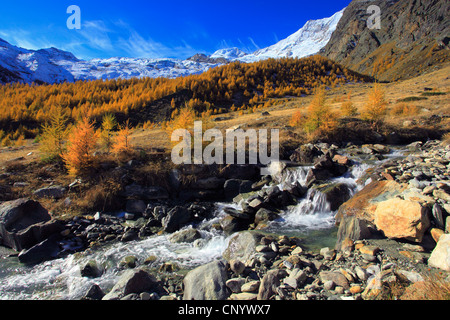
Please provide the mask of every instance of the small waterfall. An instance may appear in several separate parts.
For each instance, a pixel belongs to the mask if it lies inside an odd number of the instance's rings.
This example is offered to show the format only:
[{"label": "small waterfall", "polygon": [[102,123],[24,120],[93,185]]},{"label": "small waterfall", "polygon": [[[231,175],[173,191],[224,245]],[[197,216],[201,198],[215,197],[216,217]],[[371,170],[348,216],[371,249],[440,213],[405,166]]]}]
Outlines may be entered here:
[{"label": "small waterfall", "polygon": [[304,229],[326,229],[332,227],[334,222],[334,213],[330,210],[330,206],[326,199],[325,195],[319,191],[312,189],[310,189],[304,198],[300,200],[298,204],[285,211],[282,215],[283,218],[278,227],[282,229],[293,229],[297,228]]},{"label": "small waterfall", "polygon": [[343,183],[347,185],[348,185],[350,191],[352,195],[352,196],[357,192],[361,190],[367,183],[363,184],[359,184],[358,182],[364,175],[367,170],[372,167],[372,166],[366,163],[355,163],[351,170],[341,177],[333,179],[331,180],[334,182],[339,183]]},{"label": "small waterfall", "polygon": [[[332,211],[325,195],[317,189],[310,188],[304,197],[298,200],[298,204],[289,208],[282,213],[280,219],[272,223],[270,227],[271,231],[282,232],[287,230],[291,232],[297,230],[303,232],[306,230],[315,230],[328,229],[334,227],[334,222],[335,212]],[[364,187],[357,182],[371,166],[364,163],[355,163],[351,170],[341,177],[329,180],[330,184],[345,184],[350,192],[352,196],[358,191]],[[279,185],[280,189],[284,185],[298,183],[304,187],[306,184],[306,178],[309,170],[314,167],[308,166],[301,166],[303,167],[291,168],[286,169],[282,176],[284,180]]]},{"label": "small waterfall", "polygon": [[283,187],[287,185],[291,185],[297,182],[302,186],[306,186],[306,180],[309,170],[313,168],[313,166],[302,166],[300,167],[296,167],[286,168],[283,172],[279,180],[280,182],[279,186],[280,190],[283,190]]}]

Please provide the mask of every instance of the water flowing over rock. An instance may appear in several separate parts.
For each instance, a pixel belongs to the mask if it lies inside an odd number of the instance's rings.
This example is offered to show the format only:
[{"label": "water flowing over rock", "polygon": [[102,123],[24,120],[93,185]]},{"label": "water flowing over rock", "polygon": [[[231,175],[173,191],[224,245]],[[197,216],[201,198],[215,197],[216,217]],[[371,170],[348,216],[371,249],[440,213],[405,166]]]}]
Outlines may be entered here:
[{"label": "water flowing over rock", "polygon": [[[197,201],[180,206],[180,201],[149,201],[143,213],[131,221],[126,216],[100,213],[94,217],[77,217],[65,223],[61,238],[39,243],[20,254],[19,259],[31,261],[40,256],[54,257],[51,246],[69,248],[74,244],[82,247],[83,252],[28,267],[42,279],[51,282],[51,287],[63,298],[101,299],[106,292],[106,299],[159,300],[177,299],[196,300],[239,300],[274,299],[279,300],[372,299],[389,294],[389,286],[397,282],[411,283],[420,279],[419,271],[425,268],[447,268],[445,226],[448,216],[446,173],[449,162],[430,152],[418,160],[415,153],[397,159],[397,151],[384,155],[387,160],[365,159],[379,156],[388,149],[372,145],[363,147],[374,154],[367,155],[359,146],[336,150],[346,159],[321,155],[313,166],[292,167],[286,161],[277,177],[261,176],[252,181],[239,178],[221,178],[229,196],[239,192],[232,203]],[[14,284],[29,276],[25,267],[19,267],[17,273],[1,281],[7,297],[16,295]],[[307,188],[307,174],[311,169],[326,170],[345,166],[345,170],[338,169],[322,182],[316,181]],[[125,201],[143,201],[145,188],[132,183]],[[202,170],[203,187],[213,187],[218,180],[209,180]],[[67,279],[69,290],[53,287],[60,279]],[[427,264],[427,257],[434,248],[432,237],[439,242]],[[335,220],[339,226],[336,250],[335,245]],[[241,167],[227,172],[244,174]],[[428,170],[438,170],[436,177],[430,176]],[[427,142],[419,148],[428,148],[435,145]],[[320,151],[332,148],[319,144]],[[349,155],[345,150],[354,150],[356,155]],[[436,160],[446,168],[434,166]],[[157,271],[157,280],[152,277],[148,277]],[[35,292],[26,296],[35,299]],[[140,288],[140,282],[150,284]]]}]

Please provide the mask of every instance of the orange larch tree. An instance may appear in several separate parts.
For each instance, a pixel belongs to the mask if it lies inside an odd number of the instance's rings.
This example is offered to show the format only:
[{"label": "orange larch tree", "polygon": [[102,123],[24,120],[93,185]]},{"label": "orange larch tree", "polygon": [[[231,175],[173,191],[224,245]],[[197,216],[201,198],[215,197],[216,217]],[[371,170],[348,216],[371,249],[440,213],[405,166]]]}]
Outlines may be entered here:
[{"label": "orange larch tree", "polygon": [[77,176],[87,174],[95,165],[95,159],[94,154],[98,138],[94,128],[94,124],[87,117],[83,117],[74,127],[69,137],[67,149],[62,155],[62,157],[71,176]]},{"label": "orange larch tree", "polygon": [[129,155],[132,151],[133,149],[131,143],[131,138],[132,130],[129,124],[129,123],[128,119],[125,124],[121,126],[119,131],[113,142],[112,149],[111,147],[111,152],[117,156],[117,157],[121,157]]}]

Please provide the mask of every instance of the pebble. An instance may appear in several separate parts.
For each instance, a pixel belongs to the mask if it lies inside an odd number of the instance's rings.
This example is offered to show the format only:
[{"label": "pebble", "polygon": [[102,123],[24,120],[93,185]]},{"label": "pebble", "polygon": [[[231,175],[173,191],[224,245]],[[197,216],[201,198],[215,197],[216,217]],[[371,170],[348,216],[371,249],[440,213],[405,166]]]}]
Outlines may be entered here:
[{"label": "pebble", "polygon": [[349,290],[351,294],[355,295],[356,294],[363,292],[363,290],[361,286],[359,285],[353,285],[355,286],[351,286]]},{"label": "pebble", "polygon": [[259,280],[255,280],[243,284],[241,288],[241,291],[244,292],[254,292],[258,290],[260,286],[260,282]]},{"label": "pebble", "polygon": [[379,252],[380,248],[376,246],[364,246],[359,249],[359,251],[363,254],[371,256],[374,256]]}]

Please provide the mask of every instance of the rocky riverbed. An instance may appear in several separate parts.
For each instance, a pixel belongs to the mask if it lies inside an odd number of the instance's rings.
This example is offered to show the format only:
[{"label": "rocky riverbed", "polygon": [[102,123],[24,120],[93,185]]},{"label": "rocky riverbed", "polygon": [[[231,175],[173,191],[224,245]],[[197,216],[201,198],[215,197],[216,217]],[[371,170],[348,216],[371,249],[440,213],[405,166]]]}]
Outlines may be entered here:
[{"label": "rocky riverbed", "polygon": [[[393,153],[390,147],[382,145],[348,146],[344,148],[326,144],[304,145],[295,151],[290,161],[274,167],[272,175],[256,179],[249,176],[249,170],[234,169],[224,175],[207,177],[197,180],[192,191],[200,201],[172,202],[166,190],[156,187],[149,191],[154,197],[147,199],[145,189],[133,183],[126,187],[127,212],[120,214],[99,213],[63,221],[53,219],[37,200],[23,199],[3,203],[0,210],[2,219],[0,223],[3,245],[14,248],[18,253],[4,252],[3,262],[23,271],[49,277],[69,293],[56,296],[41,294],[46,298],[166,300],[170,299],[225,300],[302,300],[390,298],[389,288],[400,284],[405,287],[424,280],[433,271],[450,272],[448,252],[450,198],[450,147],[442,145],[440,140],[410,144]],[[309,228],[337,229],[336,246],[309,248],[302,237],[292,235],[292,230],[304,228],[303,219],[312,219],[317,223]],[[11,298],[18,295],[8,295],[8,291],[21,291],[11,285],[21,281],[8,281],[9,274],[0,274],[5,296]],[[220,204],[207,200],[218,196],[224,202]],[[289,226],[289,232],[280,230],[279,226]],[[51,290],[45,283],[39,290]],[[24,275],[23,282],[34,281]]]}]

